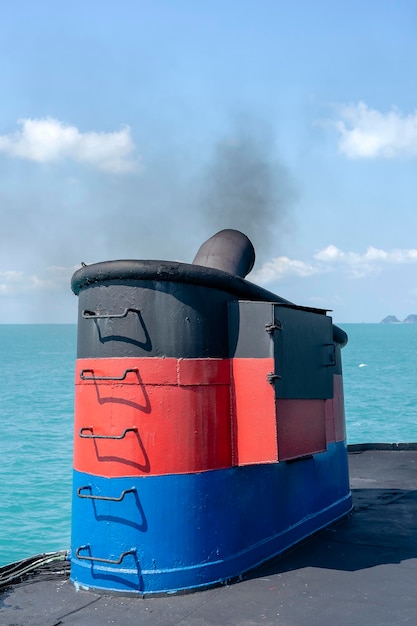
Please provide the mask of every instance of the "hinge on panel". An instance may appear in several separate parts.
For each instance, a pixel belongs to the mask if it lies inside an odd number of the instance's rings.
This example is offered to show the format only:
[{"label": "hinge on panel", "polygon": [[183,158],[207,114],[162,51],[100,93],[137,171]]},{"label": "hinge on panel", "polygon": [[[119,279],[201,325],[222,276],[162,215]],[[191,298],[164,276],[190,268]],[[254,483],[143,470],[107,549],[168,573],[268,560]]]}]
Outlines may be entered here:
[{"label": "hinge on panel", "polygon": [[331,367],[335,366],[336,362],[336,351],[335,344],[333,343],[331,344],[325,344],[325,347],[329,348],[328,352],[328,356],[329,362],[324,364],[326,368],[327,367]]},{"label": "hinge on panel", "polygon": [[265,327],[266,332],[267,332],[272,335],[275,331],[279,330],[280,332],[282,329],[282,325],[280,321],[281,320],[274,319],[274,321],[275,322],[266,324]]},{"label": "hinge on panel", "polygon": [[272,372],[269,372],[266,377],[268,382],[268,383],[273,384],[275,380],[281,380],[282,378],[283,377],[279,375]]}]

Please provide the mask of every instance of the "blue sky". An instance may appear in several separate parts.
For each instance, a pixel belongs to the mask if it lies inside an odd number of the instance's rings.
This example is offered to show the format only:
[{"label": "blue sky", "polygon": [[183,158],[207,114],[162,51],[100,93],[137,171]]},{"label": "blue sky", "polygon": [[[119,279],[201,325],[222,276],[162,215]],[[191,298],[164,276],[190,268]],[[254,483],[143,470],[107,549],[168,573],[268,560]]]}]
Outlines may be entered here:
[{"label": "blue sky", "polygon": [[157,258],[191,262],[201,243],[221,228],[240,228],[253,240],[257,254],[255,269],[248,278],[299,304],[329,308],[336,323],[377,322],[390,313],[401,319],[417,311],[417,37],[417,4],[410,0],[352,1],[348,3],[268,0],[74,1],[70,3],[16,0],[2,5],[0,27],[0,323],[77,322],[77,298],[70,292],[70,277],[83,261],[88,263],[121,258]]}]

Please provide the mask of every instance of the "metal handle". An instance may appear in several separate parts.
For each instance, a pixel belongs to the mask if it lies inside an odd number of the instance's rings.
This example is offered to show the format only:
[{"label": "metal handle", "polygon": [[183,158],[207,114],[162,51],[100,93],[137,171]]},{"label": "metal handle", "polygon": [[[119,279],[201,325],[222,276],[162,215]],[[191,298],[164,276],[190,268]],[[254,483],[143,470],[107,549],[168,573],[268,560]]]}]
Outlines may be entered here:
[{"label": "metal handle", "polygon": [[91,486],[87,485],[86,486],[82,486],[78,488],[77,492],[77,496],[84,499],[101,500],[116,502],[122,501],[127,493],[136,492],[136,488],[134,487],[127,489],[123,490],[119,497],[101,496],[91,494],[82,494],[81,492],[87,489],[91,490]]},{"label": "metal handle", "polygon": [[[103,435],[93,434],[93,427],[82,427],[79,431],[79,438],[96,439],[112,439],[119,440],[124,438],[128,432],[138,432],[137,427],[133,427],[127,428],[123,431],[121,435]],[[88,431],[92,434],[86,435],[88,434],[83,434],[83,431]]]},{"label": "metal handle", "polygon": [[82,317],[85,319],[102,319],[119,318],[123,318],[127,316],[129,312],[133,312],[138,314],[142,311],[139,309],[128,307],[122,313],[118,314],[100,314],[94,311],[88,310],[82,310]]},{"label": "metal handle", "polygon": [[76,549],[76,557],[81,560],[95,561],[100,562],[117,565],[120,564],[127,555],[136,553],[136,548],[132,548],[132,549],[124,552],[120,555],[119,559],[115,559],[115,560],[96,557],[90,556],[84,556],[80,555],[80,551],[85,550],[89,550],[91,545],[87,545],[81,546]]},{"label": "metal handle", "polygon": [[126,369],[122,375],[118,377],[106,376],[85,376],[85,373],[88,372],[94,373],[94,369],[84,369],[80,371],[80,378],[83,380],[91,380],[95,381],[104,380],[109,380],[120,381],[125,380],[128,373],[137,373],[139,369],[135,368]]}]

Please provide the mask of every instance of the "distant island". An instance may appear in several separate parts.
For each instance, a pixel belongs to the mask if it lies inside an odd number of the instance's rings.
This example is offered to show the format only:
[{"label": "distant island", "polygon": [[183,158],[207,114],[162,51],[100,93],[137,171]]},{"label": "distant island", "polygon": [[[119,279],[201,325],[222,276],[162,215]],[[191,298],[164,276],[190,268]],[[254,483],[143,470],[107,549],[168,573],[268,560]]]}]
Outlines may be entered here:
[{"label": "distant island", "polygon": [[393,315],[389,315],[384,318],[381,322],[381,323],[390,324],[417,324],[417,314],[410,314],[402,321],[400,321],[397,317]]}]

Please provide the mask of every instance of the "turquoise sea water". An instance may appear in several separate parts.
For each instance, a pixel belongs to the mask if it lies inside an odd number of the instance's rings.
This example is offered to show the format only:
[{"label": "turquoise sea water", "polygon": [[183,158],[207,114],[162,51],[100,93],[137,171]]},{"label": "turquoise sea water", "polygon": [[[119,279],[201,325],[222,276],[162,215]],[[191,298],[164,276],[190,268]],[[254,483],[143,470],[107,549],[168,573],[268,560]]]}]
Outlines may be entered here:
[{"label": "turquoise sea water", "polygon": [[76,354],[76,325],[0,325],[0,358],[1,384],[0,420],[1,426],[0,451],[0,565],[38,553],[69,548],[71,504],[74,366]]},{"label": "turquoise sea water", "polygon": [[[76,325],[0,325],[0,370],[2,379],[0,413],[1,432],[0,443],[0,565],[42,552],[68,549],[70,540],[72,460],[74,367],[76,355]],[[340,324],[349,336],[349,344],[342,350],[348,443],[417,441],[417,325]]]},{"label": "turquoise sea water", "polygon": [[377,442],[417,442],[417,324],[342,324],[341,327],[348,333],[349,342],[342,352],[346,418],[348,443]]}]

